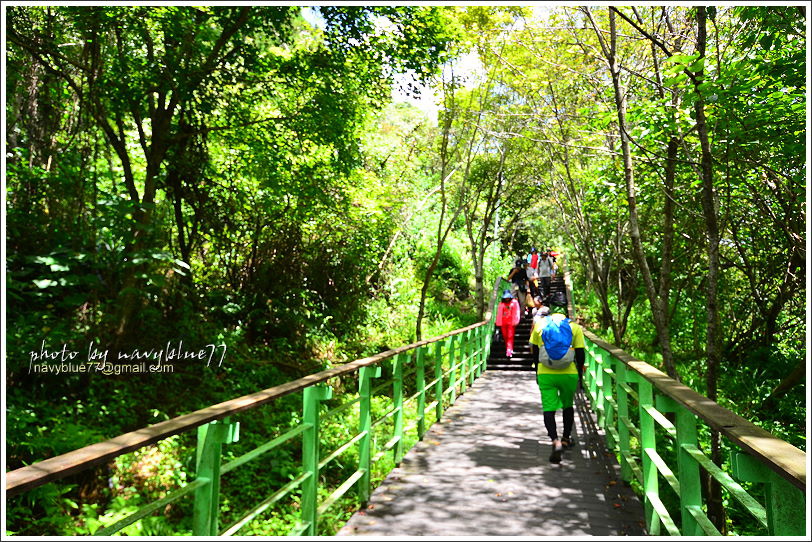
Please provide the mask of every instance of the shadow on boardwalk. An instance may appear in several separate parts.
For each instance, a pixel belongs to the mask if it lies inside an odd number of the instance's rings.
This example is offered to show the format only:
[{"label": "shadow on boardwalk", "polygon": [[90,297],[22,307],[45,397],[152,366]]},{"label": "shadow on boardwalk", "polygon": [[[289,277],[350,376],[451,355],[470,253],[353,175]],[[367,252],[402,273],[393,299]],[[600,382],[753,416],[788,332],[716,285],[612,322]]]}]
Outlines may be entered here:
[{"label": "shadow on boardwalk", "polygon": [[[579,444],[565,452],[563,462],[557,465],[548,462],[551,446],[543,425],[538,387],[531,372],[487,371],[447,412],[442,422],[435,424],[374,493],[367,508],[356,513],[337,535],[348,536],[598,536],[645,535],[642,506],[631,490],[623,485],[614,455],[606,451],[604,438],[581,396],[576,404],[575,436]],[[558,428],[563,427],[559,410]]]}]

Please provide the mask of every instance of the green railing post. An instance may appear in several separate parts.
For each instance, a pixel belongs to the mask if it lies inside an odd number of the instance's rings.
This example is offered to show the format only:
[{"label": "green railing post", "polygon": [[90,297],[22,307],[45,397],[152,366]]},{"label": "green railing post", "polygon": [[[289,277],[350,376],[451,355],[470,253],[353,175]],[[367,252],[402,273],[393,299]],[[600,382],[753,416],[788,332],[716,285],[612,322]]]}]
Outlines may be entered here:
[{"label": "green railing post", "polygon": [[467,388],[469,375],[468,374],[468,370],[470,363],[470,330],[460,334],[460,359],[461,366],[460,371],[460,395],[464,394]]},{"label": "green railing post", "polygon": [[593,404],[593,410],[597,397],[597,392],[598,388],[597,377],[599,369],[598,366],[598,346],[590,342],[589,345],[588,374],[589,376],[587,389],[590,397],[590,400]]},{"label": "green railing post", "polygon": [[680,508],[682,523],[681,532],[682,536],[699,536],[704,534],[689,508],[694,506],[702,508],[702,501],[701,482],[699,465],[685,449],[698,446],[696,416],[679,404],[676,409],[675,425],[676,429],[677,461],[680,494]]},{"label": "green railing post", "polygon": [[605,392],[604,387],[604,372],[605,360],[603,350],[598,350],[595,354],[595,388],[596,394],[594,407],[597,411],[598,417],[597,423],[601,428],[605,428],[605,405],[604,396]]},{"label": "green railing post", "polygon": [[359,483],[359,497],[362,503],[366,503],[369,499],[371,488],[371,478],[372,432],[371,397],[372,379],[381,377],[381,366],[367,366],[361,368],[359,372],[359,432],[363,435],[359,441],[359,470],[364,471]]},{"label": "green railing post", "polygon": [[617,405],[618,430],[621,472],[622,479],[627,482],[631,481],[633,475],[632,470],[627,457],[630,453],[630,432],[627,424],[630,423],[628,405],[627,378],[628,370],[626,364],[619,360],[616,366],[615,378]]},{"label": "green railing post", "polygon": [[648,533],[655,536],[659,534],[661,524],[659,517],[652,504],[650,495],[659,500],[658,469],[648,454],[647,449],[656,452],[655,421],[646,408],[654,405],[652,384],[644,379],[640,379],[638,391],[639,397],[639,419],[641,439],[641,456],[643,475],[644,507]]},{"label": "green railing post", "polygon": [[803,536],[807,534],[804,514],[800,511],[807,510],[804,494],[797,488],[793,486],[783,478],[771,470],[769,473],[770,479],[767,483],[767,505],[768,531],[770,536]]},{"label": "green railing post", "polygon": [[404,358],[408,355],[404,353],[400,353],[395,356],[393,363],[393,406],[394,410],[393,423],[394,438],[397,438],[394,448],[394,461],[396,466],[400,464],[402,460],[404,452],[404,417],[403,386],[403,370]]},{"label": "green railing post", "polygon": [[488,335],[487,331],[490,325],[484,325],[477,328],[476,332],[477,346],[478,350],[476,366],[475,379],[480,377],[485,369],[486,357],[486,341],[485,339]]},{"label": "green railing post", "polygon": [[456,360],[456,336],[452,336],[447,339],[448,343],[448,356],[450,367],[449,385],[450,391],[450,404],[454,404],[456,400],[457,375]]},{"label": "green railing post", "polygon": [[474,373],[476,365],[475,359],[477,354],[476,334],[476,330],[469,330],[466,334],[466,340],[467,346],[466,350],[467,354],[466,371],[467,387],[472,386],[474,381]]},{"label": "green railing post", "polygon": [[474,330],[470,329],[465,332],[465,359],[463,375],[465,375],[463,387],[463,392],[464,394],[466,389],[474,385],[474,355],[476,354],[475,341],[475,334]]},{"label": "green railing post", "polygon": [[489,356],[490,356],[492,345],[492,340],[494,335],[495,329],[495,317],[492,317],[487,330],[483,339],[485,343],[485,349],[483,365],[483,371],[487,369]]},{"label": "green railing post", "polygon": [[422,346],[417,348],[416,357],[416,386],[419,391],[417,399],[417,427],[418,439],[422,440],[425,433],[425,411],[426,397],[425,374],[425,347]]},{"label": "green railing post", "polygon": [[766,500],[767,526],[769,536],[802,536],[807,535],[806,531],[805,514],[800,512],[807,509],[804,493],[773,471],[744,452],[736,452],[732,460],[734,476],[740,480],[766,484]]},{"label": "green railing post", "polygon": [[301,520],[305,529],[303,533],[306,536],[315,536],[317,532],[318,512],[319,454],[319,446],[320,402],[332,398],[332,388],[322,385],[309,386],[303,390],[303,423],[309,427],[303,432],[302,441],[302,468],[307,477],[302,483]]},{"label": "green railing post", "polygon": [[442,418],[443,410],[443,374],[442,363],[443,359],[442,354],[442,343],[439,341],[435,343],[434,365],[435,383],[435,394],[436,404],[435,408],[436,420],[440,420]]},{"label": "green railing post", "polygon": [[208,483],[195,490],[192,531],[194,536],[217,536],[218,532],[220,475],[220,468],[222,445],[237,441],[239,437],[239,423],[231,424],[227,418],[221,421],[215,421],[198,427],[198,440],[196,452],[196,475],[198,479],[208,479]]},{"label": "green railing post", "polygon": [[[608,363],[604,364],[603,381],[604,398],[603,402],[605,410],[605,418],[604,425],[607,429],[616,427],[615,415],[616,395],[614,394],[616,386],[613,385],[613,381],[616,381],[617,372],[616,367],[624,363],[608,354]],[[614,442],[613,432],[606,430],[606,440],[610,448],[614,448],[618,443]]]}]

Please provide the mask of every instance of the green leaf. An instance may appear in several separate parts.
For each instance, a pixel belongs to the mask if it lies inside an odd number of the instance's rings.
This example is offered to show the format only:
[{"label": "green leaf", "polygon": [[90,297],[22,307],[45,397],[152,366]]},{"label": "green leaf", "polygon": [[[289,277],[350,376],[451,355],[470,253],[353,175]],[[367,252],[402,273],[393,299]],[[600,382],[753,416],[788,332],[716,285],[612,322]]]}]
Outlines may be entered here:
[{"label": "green leaf", "polygon": [[705,69],[704,68],[706,58],[704,57],[700,58],[688,66],[688,70],[692,71],[693,72],[699,72]]},{"label": "green leaf", "polygon": [[40,280],[35,280],[33,281],[36,286],[41,289],[44,289],[53,286],[57,285],[58,283],[57,281],[49,279],[38,279]]},{"label": "green leaf", "polygon": [[692,63],[699,57],[699,53],[693,55],[675,54],[665,60],[665,62],[679,64],[687,66]]}]

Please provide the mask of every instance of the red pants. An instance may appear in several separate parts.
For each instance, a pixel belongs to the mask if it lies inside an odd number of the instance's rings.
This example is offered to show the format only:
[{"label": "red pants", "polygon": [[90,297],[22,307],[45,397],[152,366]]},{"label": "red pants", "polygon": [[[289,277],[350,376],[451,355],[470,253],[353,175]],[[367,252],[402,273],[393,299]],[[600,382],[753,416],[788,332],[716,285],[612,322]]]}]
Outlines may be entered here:
[{"label": "red pants", "polygon": [[512,354],[514,345],[515,325],[503,323],[501,326],[501,330],[506,346],[506,353]]}]

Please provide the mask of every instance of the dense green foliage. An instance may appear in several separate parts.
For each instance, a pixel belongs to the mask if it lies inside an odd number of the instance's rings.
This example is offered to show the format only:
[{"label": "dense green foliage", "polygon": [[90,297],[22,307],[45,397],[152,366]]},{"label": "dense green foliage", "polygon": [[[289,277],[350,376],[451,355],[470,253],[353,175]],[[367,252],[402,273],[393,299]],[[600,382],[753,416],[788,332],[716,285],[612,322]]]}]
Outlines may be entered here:
[{"label": "dense green foliage", "polygon": [[[532,9],[507,7],[228,7],[205,6],[14,6],[6,10],[6,298],[7,470],[342,363],[480,321],[494,280],[531,246],[560,249],[574,278],[576,308],[593,331],[793,444],[805,450],[806,183],[806,16],[800,7],[708,7],[706,56],[699,51],[697,8],[665,7]],[[89,534],[192,478],[194,435],[179,435],[58,484],[45,485],[9,503],[9,531],[24,534]],[[37,372],[41,350],[75,352],[87,362],[89,348],[114,354],[179,345],[191,350],[225,344],[224,361],[178,360],[169,372],[115,375],[70,371],[59,374]],[[298,464],[295,451],[280,451],[272,459],[275,471],[241,469],[223,496],[224,524],[268,494],[254,482],[284,484]],[[237,455],[298,423],[300,400],[291,398],[243,419],[243,439],[227,453]],[[188,532],[189,509],[180,505],[128,528],[127,535]],[[440,109],[436,122],[411,105],[389,103],[396,80],[414,95],[424,82],[437,93]],[[245,534],[284,534],[295,520],[297,503],[289,503]],[[710,274],[709,218],[719,221],[719,276]],[[721,327],[721,372],[712,363],[711,304]],[[612,55],[619,61],[625,124],[612,83]],[[340,442],[349,412],[327,431],[330,442]],[[322,532],[331,533],[356,503],[348,502]],[[703,181],[712,176],[714,205],[703,207]],[[618,26],[611,55],[606,41],[611,23]],[[698,111],[707,117],[707,139],[698,127]],[[637,223],[642,260],[631,237]],[[655,326],[658,306],[667,315]]]}]

